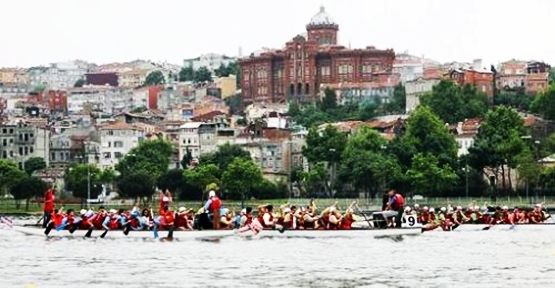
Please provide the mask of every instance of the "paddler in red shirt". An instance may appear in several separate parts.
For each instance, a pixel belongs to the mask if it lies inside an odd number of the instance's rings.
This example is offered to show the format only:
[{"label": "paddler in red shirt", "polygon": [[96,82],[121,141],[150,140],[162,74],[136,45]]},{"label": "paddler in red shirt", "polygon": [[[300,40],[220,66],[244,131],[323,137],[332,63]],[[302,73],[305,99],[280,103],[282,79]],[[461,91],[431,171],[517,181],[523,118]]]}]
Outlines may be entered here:
[{"label": "paddler in red shirt", "polygon": [[44,195],[44,202],[43,209],[44,213],[43,218],[43,225],[42,223],[43,228],[47,228],[46,227],[50,221],[51,217],[51,216],[54,212],[55,205],[54,200],[55,202],[55,191],[52,187],[50,183],[49,186]]},{"label": "paddler in red shirt", "polygon": [[208,211],[212,219],[213,229],[219,229],[220,227],[220,210],[222,206],[222,202],[214,190],[210,190],[212,191],[209,191],[209,198],[207,202],[205,203],[204,208],[205,211]]}]

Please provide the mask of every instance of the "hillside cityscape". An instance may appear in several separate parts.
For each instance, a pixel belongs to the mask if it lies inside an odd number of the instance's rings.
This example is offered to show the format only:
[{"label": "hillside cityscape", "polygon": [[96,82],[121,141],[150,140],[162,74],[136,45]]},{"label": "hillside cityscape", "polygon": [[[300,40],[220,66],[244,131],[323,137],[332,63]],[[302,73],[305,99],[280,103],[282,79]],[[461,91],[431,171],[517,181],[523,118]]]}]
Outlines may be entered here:
[{"label": "hillside cityscape", "polygon": [[121,63],[92,63],[82,60],[51,63],[45,66],[0,68],[0,185],[3,197],[24,201],[42,195],[46,183],[52,183],[60,197],[100,202],[118,197],[148,199],[159,189],[170,189],[181,199],[201,199],[207,190],[218,189],[224,199],[310,197],[379,198],[386,189],[395,187],[407,195],[484,197],[490,198],[526,196],[539,198],[555,194],[555,69],[540,59],[508,59],[500,63],[483,63],[478,56],[465,62],[440,62],[387,47],[354,47],[338,41],[339,25],[325,8],[321,7],[298,32],[277,48],[264,48],[239,55],[202,54],[177,64],[140,59]]}]

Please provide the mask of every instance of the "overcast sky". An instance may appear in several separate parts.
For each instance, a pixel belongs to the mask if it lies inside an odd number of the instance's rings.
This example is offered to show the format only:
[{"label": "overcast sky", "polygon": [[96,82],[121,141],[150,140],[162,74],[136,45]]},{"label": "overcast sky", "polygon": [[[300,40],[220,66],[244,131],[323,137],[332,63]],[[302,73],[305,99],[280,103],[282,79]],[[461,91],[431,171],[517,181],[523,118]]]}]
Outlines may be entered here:
[{"label": "overcast sky", "polygon": [[24,67],[74,59],[79,59],[99,63],[128,61],[140,58],[182,64],[182,59],[195,57],[203,53],[213,52],[236,56],[241,46],[244,56],[262,47],[281,48],[287,40],[305,31],[305,26],[322,4],[339,25],[339,40],[342,45],[360,48],[372,45],[378,48],[392,48],[398,52],[406,51],[441,61],[469,61],[480,57],[487,64],[515,58],[526,60],[535,59],[555,63],[555,43],[551,34],[555,10],[555,1],[543,0],[377,0],[368,1],[310,0],[276,0],[272,1],[254,0],[150,1],[134,0],[7,0],[0,3],[0,40],[0,67],[13,66]]}]

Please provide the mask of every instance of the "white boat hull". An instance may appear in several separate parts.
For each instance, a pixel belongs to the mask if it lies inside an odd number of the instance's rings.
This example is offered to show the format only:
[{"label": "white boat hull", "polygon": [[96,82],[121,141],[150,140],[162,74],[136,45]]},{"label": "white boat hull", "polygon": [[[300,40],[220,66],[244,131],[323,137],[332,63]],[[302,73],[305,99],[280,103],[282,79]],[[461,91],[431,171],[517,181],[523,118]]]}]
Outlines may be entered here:
[{"label": "white boat hull", "polygon": [[[555,229],[555,223],[543,223],[541,224],[519,224],[515,225],[501,224],[497,225],[477,224],[464,224],[459,226],[455,228],[452,232],[461,232],[484,231],[542,231],[546,229]],[[439,227],[433,230],[427,231],[425,233],[432,232],[445,232]],[[446,232],[451,232],[450,230]]]},{"label": "white boat hull", "polygon": [[[195,240],[205,240],[218,239],[230,237],[243,237],[250,238],[254,237],[271,238],[275,237],[284,238],[320,238],[324,237],[329,238],[350,237],[348,238],[363,237],[383,237],[421,234],[421,228],[403,228],[399,229],[378,229],[356,230],[286,230],[282,233],[276,230],[264,230],[256,235],[250,231],[239,233],[234,230],[213,230],[191,231],[173,231],[173,239],[180,240],[185,240],[190,239]],[[73,234],[66,230],[59,231],[53,230],[46,236],[43,229],[36,227],[14,226],[13,229],[26,235],[55,238],[84,238],[88,230],[76,230]],[[104,238],[109,239],[129,238],[130,239],[155,239],[153,231],[130,231],[127,236],[120,230],[114,230],[107,233]],[[99,238],[104,231],[100,230],[93,230],[91,238]],[[162,239],[167,237],[169,231],[158,231],[158,235]]]}]

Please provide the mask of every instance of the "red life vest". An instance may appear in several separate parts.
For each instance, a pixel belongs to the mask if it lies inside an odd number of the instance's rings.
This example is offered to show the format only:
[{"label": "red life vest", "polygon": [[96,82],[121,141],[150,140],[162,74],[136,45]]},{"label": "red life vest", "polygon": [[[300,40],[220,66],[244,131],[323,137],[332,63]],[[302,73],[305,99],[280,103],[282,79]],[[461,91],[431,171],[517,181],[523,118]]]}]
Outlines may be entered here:
[{"label": "red life vest", "polygon": [[48,213],[52,213],[54,209],[54,203],[55,197],[54,192],[52,189],[48,189],[45,194],[44,199],[44,212]]},{"label": "red life vest", "polygon": [[403,208],[405,202],[404,198],[401,194],[397,193],[394,196],[394,201],[392,205],[392,209],[396,211],[397,211]]},{"label": "red life vest", "polygon": [[354,220],[351,214],[347,214],[342,220],[340,225],[340,229],[346,230],[350,230],[353,222],[354,222]]},{"label": "red life vest", "polygon": [[210,207],[209,208],[210,212],[214,213],[214,211],[219,210],[221,207],[222,203],[220,199],[216,196],[215,196],[211,198],[211,199]]},{"label": "red life vest", "polygon": [[53,222],[56,227],[62,224],[63,218],[64,220],[64,215],[62,214],[54,213],[53,212],[51,217]]},{"label": "red life vest", "polygon": [[421,216],[420,217],[420,223],[425,224],[427,224],[428,223],[430,219],[429,214],[428,212],[422,212]]},{"label": "red life vest", "polygon": [[119,220],[118,222],[119,215],[116,214],[116,215],[111,216],[111,218],[108,225],[110,229],[117,230],[115,229],[119,229]]},{"label": "red life vest", "polygon": [[251,214],[247,214],[246,217],[247,217],[245,222],[244,225],[248,225],[252,223],[253,219],[253,218]]},{"label": "red life vest", "polygon": [[257,220],[258,218],[259,223],[265,228],[269,228],[273,227],[270,225],[266,225],[265,220],[264,222],[264,217],[262,217],[266,214],[269,214],[270,216],[269,222],[273,222],[273,215],[270,213],[265,213],[263,214],[258,215]]}]

